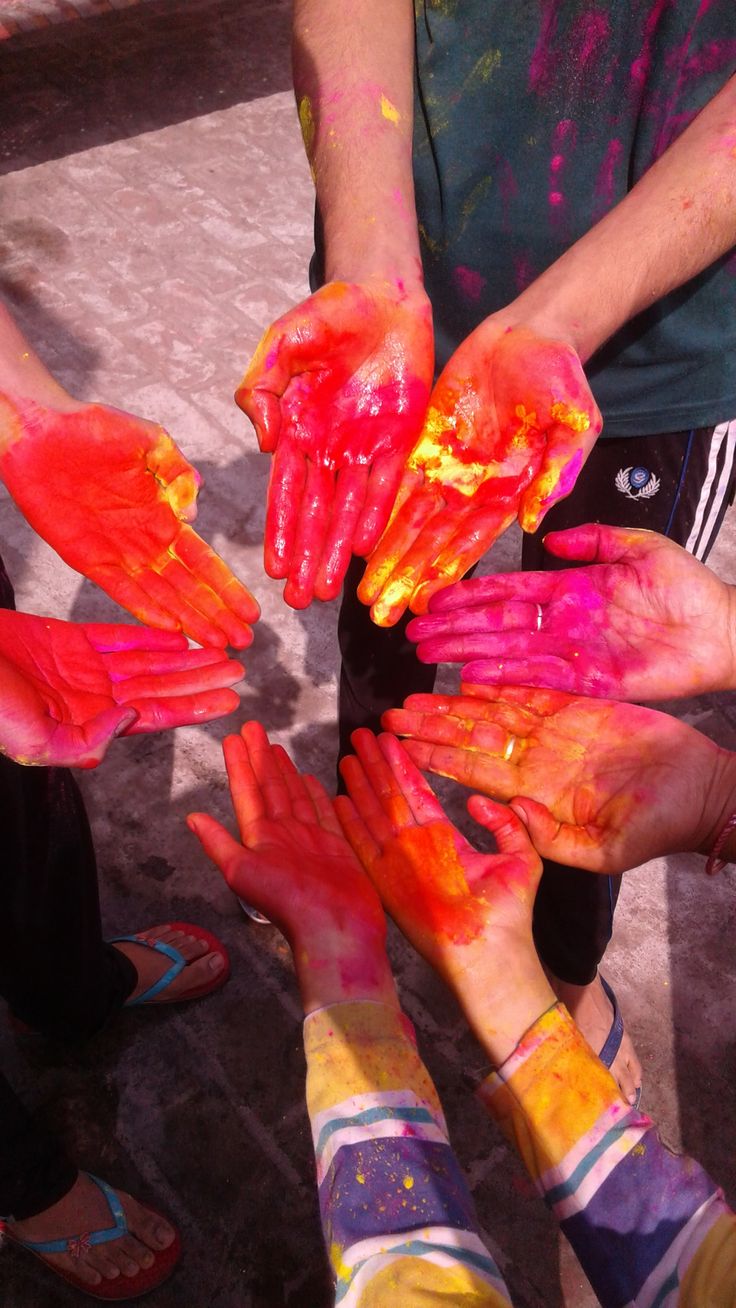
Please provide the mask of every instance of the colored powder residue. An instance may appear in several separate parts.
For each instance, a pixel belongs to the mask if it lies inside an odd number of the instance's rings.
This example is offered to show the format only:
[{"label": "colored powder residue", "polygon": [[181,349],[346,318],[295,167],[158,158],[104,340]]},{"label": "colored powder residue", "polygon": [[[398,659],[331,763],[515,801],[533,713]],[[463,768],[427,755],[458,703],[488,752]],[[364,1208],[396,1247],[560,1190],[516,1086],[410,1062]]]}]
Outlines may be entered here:
[{"label": "colored powder residue", "polygon": [[456,419],[442,414],[438,409],[430,408],[427,417],[423,434],[412,453],[408,462],[409,469],[422,470],[427,481],[440,481],[444,487],[452,487],[464,496],[471,496],[489,475],[486,462],[463,460],[450,444],[442,442],[442,434],[454,428]]},{"label": "colored powder residue", "polygon": [[463,82],[463,91],[467,92],[479,83],[486,84],[493,72],[500,66],[502,58],[500,49],[490,49],[481,55]]},{"label": "colored powder residue", "polygon": [[551,406],[550,415],[554,421],[576,432],[581,433],[587,431],[591,424],[589,415],[586,411],[573,408],[561,402],[557,402]]},{"label": "colored powder residue", "polygon": [[454,270],[453,279],[463,295],[471,301],[478,301],[486,284],[486,279],[478,271],[459,264]]},{"label": "colored powder residue", "polygon": [[299,101],[298,106],[298,114],[302,136],[306,152],[309,158],[311,158],[314,142],[316,130],[311,104],[308,96],[304,94]]},{"label": "colored powder residue", "polygon": [[471,895],[455,845],[452,828],[445,822],[438,821],[407,829],[387,844],[380,868],[380,891],[384,893],[387,907],[398,919],[413,923],[417,929],[435,939],[444,939],[458,945],[469,944],[480,935],[484,924],[483,908]]},{"label": "colored powder residue", "polygon": [[612,138],[609,143],[595,182],[595,194],[600,203],[597,207],[597,211],[605,211],[613,205],[616,176],[616,171],[623,154],[623,145],[619,138]]},{"label": "colored powder residue", "polygon": [[400,113],[388,98],[382,93],[380,100],[380,108],[382,116],[387,120],[395,124],[399,123],[401,119]]},{"label": "colored powder residue", "polygon": [[403,1185],[405,1189],[410,1190],[414,1187],[414,1178],[408,1175],[403,1178]]}]

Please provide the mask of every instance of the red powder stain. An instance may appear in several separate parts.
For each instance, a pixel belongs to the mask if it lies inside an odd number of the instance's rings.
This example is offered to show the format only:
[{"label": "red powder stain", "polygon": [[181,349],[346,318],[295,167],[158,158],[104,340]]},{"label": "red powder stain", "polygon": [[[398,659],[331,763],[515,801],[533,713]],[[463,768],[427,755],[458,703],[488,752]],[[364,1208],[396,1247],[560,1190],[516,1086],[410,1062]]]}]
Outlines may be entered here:
[{"label": "red powder stain", "polygon": [[686,210],[692,207],[694,203],[694,199],[685,199],[682,203],[682,210]]},{"label": "red powder stain", "polygon": [[461,293],[468,299],[474,301],[478,301],[486,284],[486,279],[476,270],[460,265],[455,268],[453,278]]}]

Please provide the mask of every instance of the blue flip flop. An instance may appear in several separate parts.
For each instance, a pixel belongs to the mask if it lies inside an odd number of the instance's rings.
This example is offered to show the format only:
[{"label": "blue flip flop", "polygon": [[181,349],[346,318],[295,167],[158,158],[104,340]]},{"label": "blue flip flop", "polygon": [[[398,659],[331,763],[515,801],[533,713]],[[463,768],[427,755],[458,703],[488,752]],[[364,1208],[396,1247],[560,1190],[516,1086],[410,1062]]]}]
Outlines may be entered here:
[{"label": "blue flip flop", "polygon": [[181,1255],[181,1245],[178,1231],[173,1243],[166,1250],[154,1251],[154,1262],[150,1268],[140,1268],[135,1277],[121,1276],[94,1286],[72,1271],[47,1262],[45,1256],[51,1254],[69,1254],[77,1260],[89,1247],[119,1240],[128,1233],[128,1226],[119,1196],[107,1183],[91,1173],[86,1173],[103,1195],[107,1203],[113,1224],[108,1227],[60,1239],[38,1242],[23,1240],[13,1234],[10,1224],[4,1221],[1,1225],[3,1234],[20,1248],[27,1250],[43,1261],[48,1269],[72,1286],[93,1298],[106,1301],[118,1301],[131,1299],[147,1293],[157,1287],[171,1275]]},{"label": "blue flip flop", "polygon": [[[169,944],[138,934],[131,934],[113,937],[106,943],[127,942],[142,945],[164,955],[171,960],[171,965],[156,982],[136,998],[128,998],[123,1007],[134,1007],[155,1002],[157,998],[185,968],[190,960],[185,959],[181,952]],[[180,930],[204,942],[209,952],[218,953],[224,960],[223,968],[209,980],[180,992],[170,1000],[158,1000],[157,1003],[180,1002],[201,997],[211,993],[225,984],[230,975],[230,965],[228,952],[222,942],[205,928],[182,922],[167,923],[171,929]]]},{"label": "blue flip flop", "polygon": [[[603,989],[612,1006],[613,1012],[612,1024],[605,1042],[598,1055],[603,1065],[610,1069],[619,1051],[624,1033],[624,1024],[614,990],[599,972],[599,977]],[[642,1088],[640,1085],[637,1089],[637,1096],[633,1108],[638,1110],[641,1102]]]}]

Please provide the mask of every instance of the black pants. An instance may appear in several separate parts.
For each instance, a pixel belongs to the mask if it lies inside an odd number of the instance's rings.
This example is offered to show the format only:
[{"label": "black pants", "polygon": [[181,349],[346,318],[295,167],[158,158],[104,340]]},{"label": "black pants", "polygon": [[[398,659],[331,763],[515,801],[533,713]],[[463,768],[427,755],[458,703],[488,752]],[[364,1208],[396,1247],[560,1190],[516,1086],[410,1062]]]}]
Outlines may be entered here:
[{"label": "black pants", "polygon": [[[85,1038],[98,1030],[112,1013],[119,1009],[134,987],[137,971],[126,957],[102,941],[94,848],[81,795],[72,775],[64,768],[23,767],[0,755],[0,828],[4,834],[0,870],[0,993],[14,1014],[34,1029],[66,1040]],[[78,1173],[58,1143],[37,1127],[4,1078],[0,1074],[0,1216],[21,1220],[44,1210],[70,1190]],[[0,560],[0,607],[14,608],[13,591]]]},{"label": "black pants", "polygon": [[[570,566],[545,554],[541,541],[546,532],[591,522],[654,530],[685,546],[701,560],[706,559],[735,490],[736,423],[724,422],[717,427],[657,436],[601,439],[593,450],[571,495],[548,513],[540,531],[523,539],[522,565],[525,570]],[[364,568],[363,560],[355,559],[347,576],[339,625],[339,640],[343,659],[340,684],[340,753],[350,752],[350,732],[360,725],[379,731],[381,712],[402,702],[409,693],[432,691],[437,667],[419,663],[405,634],[408,617],[389,630],[376,627],[355,593]],[[613,915],[621,883],[620,876],[603,876],[546,862],[534,910],[534,937],[541,959],[562,981],[583,985],[593,980],[612,933]]]}]

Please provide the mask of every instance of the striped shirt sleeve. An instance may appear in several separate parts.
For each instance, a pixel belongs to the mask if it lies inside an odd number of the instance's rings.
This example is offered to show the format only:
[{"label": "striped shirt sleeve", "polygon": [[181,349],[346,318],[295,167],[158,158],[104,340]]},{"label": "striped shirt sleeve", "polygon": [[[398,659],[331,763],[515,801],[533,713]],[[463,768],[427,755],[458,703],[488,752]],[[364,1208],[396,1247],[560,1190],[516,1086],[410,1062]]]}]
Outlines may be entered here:
[{"label": "striped shirt sleeve", "polygon": [[481,1086],[479,1094],[489,1111],[515,1143],[530,1174],[572,1246],[603,1308],[705,1308],[736,1308],[736,1221],[717,1186],[694,1160],[673,1154],[661,1143],[651,1120],[620,1097],[615,1081],[593,1053],[562,1005],[555,1005],[532,1026],[507,1062]]},{"label": "striped shirt sleeve", "polygon": [[342,1308],[374,1308],[389,1304],[409,1308],[426,1308],[451,1303],[458,1308],[511,1308],[508,1293],[498,1269],[480,1237],[472,1200],[451,1147],[437,1093],[418,1054],[411,1025],[399,1010],[380,1003],[354,1002],[333,1005],[307,1016],[304,1033],[307,1068],[307,1101],[311,1120],[323,1230],[336,1281],[336,1303]]}]

